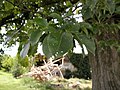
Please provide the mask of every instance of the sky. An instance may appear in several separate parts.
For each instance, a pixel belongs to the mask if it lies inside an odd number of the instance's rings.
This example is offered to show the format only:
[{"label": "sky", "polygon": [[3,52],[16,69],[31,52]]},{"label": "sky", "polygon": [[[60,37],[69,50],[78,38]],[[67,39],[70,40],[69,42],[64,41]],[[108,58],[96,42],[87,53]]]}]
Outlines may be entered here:
[{"label": "sky", "polygon": [[[18,51],[19,43],[17,43],[17,44],[12,46],[12,47],[7,48],[3,48],[5,54],[9,55],[13,57],[16,56],[16,55]],[[4,46],[2,45],[1,45],[2,47]]]}]

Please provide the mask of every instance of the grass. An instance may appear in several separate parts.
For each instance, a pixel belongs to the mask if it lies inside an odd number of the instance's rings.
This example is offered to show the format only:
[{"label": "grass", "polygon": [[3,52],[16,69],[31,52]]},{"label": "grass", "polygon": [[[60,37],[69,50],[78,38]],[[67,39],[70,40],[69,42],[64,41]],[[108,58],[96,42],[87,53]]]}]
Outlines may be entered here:
[{"label": "grass", "polygon": [[21,80],[22,79],[17,79],[13,78],[11,74],[0,71],[0,90],[33,90],[31,89],[26,86],[22,85]]},{"label": "grass", "polygon": [[[79,79],[75,78],[67,79],[53,79],[52,81],[48,82],[43,82],[41,83],[32,79],[32,78],[27,77],[19,79],[12,78],[14,77],[11,75],[11,74],[0,71],[0,90],[91,90],[91,81],[89,80]],[[79,85],[79,87],[75,88],[68,88],[69,85],[74,84],[76,83],[77,82],[81,83]]]}]

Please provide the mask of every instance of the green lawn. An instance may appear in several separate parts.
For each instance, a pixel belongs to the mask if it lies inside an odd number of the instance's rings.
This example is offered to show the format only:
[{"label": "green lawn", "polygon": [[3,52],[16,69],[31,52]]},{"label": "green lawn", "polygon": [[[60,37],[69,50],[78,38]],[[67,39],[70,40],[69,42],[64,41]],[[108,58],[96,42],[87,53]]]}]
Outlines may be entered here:
[{"label": "green lawn", "polygon": [[11,74],[5,73],[1,71],[0,72],[0,90],[33,90],[29,88],[28,87],[23,85],[22,83],[21,85],[21,79],[17,79],[13,78]]},{"label": "green lawn", "polygon": [[[91,90],[91,82],[90,80],[78,79],[77,78],[65,79],[52,80],[51,82],[43,82],[41,83],[36,81],[31,78],[25,77],[26,78],[17,79],[13,78],[13,76],[11,74],[0,71],[0,90]],[[68,86],[73,83],[77,83],[75,82],[80,82],[79,88],[75,89],[68,89]],[[58,86],[57,85],[63,86],[62,87],[62,88]]]},{"label": "green lawn", "polygon": [[51,87],[49,82],[43,82],[41,83],[37,81],[32,79],[32,78],[27,77],[19,79],[12,78],[14,77],[9,73],[4,72],[0,71],[0,90],[55,90],[52,88]]}]

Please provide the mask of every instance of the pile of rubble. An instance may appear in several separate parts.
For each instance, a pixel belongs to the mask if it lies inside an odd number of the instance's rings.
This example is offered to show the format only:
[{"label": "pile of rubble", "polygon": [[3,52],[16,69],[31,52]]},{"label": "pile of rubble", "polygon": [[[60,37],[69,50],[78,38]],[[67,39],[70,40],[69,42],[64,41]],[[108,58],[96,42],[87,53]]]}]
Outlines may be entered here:
[{"label": "pile of rubble", "polygon": [[64,78],[63,75],[64,74],[66,69],[68,69],[72,71],[76,70],[76,69],[70,62],[68,58],[64,56],[55,60],[48,60],[44,58],[45,57],[40,54],[38,54],[36,59],[36,57],[33,58],[33,61],[38,60],[41,61],[39,62],[37,62],[37,64],[41,64],[39,63],[42,61],[43,64],[39,66],[39,65],[36,66],[34,63],[30,69],[30,70],[27,74],[21,75],[24,76],[28,76],[32,77],[37,80],[42,81],[47,81],[51,80],[56,77]]},{"label": "pile of rubble", "polygon": [[61,70],[62,66],[62,64],[58,65],[59,64],[55,64],[56,62],[61,60],[63,59],[58,59],[58,60],[46,62],[47,61],[43,60],[44,61],[44,65],[42,66],[38,66],[38,67],[34,65],[31,67],[30,72],[28,72],[28,73],[21,76],[28,76],[32,77],[37,80],[41,81],[45,81],[48,80],[46,81],[53,79],[51,78],[58,77],[63,78],[63,75]]}]

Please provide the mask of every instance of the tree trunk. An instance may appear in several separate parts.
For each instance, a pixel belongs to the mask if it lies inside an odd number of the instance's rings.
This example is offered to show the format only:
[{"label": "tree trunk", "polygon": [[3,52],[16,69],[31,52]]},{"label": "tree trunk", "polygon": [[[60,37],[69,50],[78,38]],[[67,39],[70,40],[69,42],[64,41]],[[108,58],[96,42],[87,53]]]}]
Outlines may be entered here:
[{"label": "tree trunk", "polygon": [[94,57],[92,54],[89,54],[90,58],[91,65],[92,71],[92,90],[120,90],[120,54],[118,53],[116,48],[112,47],[113,48],[109,47],[106,47],[103,49],[97,46],[96,48],[96,52]]}]

